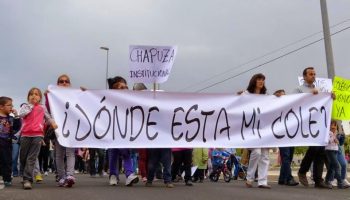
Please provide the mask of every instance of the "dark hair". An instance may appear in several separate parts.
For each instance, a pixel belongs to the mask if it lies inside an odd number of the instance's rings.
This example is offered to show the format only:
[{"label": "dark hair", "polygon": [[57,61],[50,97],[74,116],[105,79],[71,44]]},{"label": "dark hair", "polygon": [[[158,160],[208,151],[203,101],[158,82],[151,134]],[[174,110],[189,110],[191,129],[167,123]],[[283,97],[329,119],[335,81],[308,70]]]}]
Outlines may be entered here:
[{"label": "dark hair", "polygon": [[276,90],[273,94],[275,95],[282,92],[285,93],[285,90],[283,89],[278,89],[280,90]]},{"label": "dark hair", "polygon": [[2,105],[2,106],[9,102],[9,101],[13,101],[12,100],[10,97],[2,96],[0,98],[0,105]]},{"label": "dark hair", "polygon": [[29,96],[34,92],[32,91],[37,90],[39,94],[40,98],[40,101],[39,102],[43,101],[42,100],[42,93],[40,89],[35,87],[34,87],[30,89],[27,96],[27,101],[29,101]]},{"label": "dark hair", "polygon": [[313,70],[315,69],[312,67],[308,67],[304,69],[303,72],[303,76],[306,76],[307,74],[307,70],[310,70],[308,69]]},{"label": "dark hair", "polygon": [[107,79],[108,85],[109,85],[109,89],[113,89],[112,88],[115,83],[122,82],[126,84],[127,86],[127,82],[123,77],[119,76],[115,76],[117,77]]},{"label": "dark hair", "polygon": [[[247,91],[250,93],[255,93],[256,83],[258,79],[262,79],[265,80],[265,76],[261,73],[260,73],[253,75],[253,76],[250,80],[249,84],[247,88]],[[267,89],[266,89],[265,85],[264,85],[260,92],[260,94],[266,94]]]}]

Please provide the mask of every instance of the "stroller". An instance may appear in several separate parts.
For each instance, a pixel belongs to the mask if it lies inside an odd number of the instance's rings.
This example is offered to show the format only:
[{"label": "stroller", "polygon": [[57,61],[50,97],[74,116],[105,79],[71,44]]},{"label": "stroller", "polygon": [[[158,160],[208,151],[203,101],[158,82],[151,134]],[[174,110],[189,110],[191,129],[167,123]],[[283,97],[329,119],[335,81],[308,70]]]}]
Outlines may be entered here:
[{"label": "stroller", "polygon": [[242,164],[241,161],[241,157],[233,155],[231,155],[231,161],[234,165],[235,166],[234,171],[233,179],[236,180],[239,178],[243,180],[246,180],[247,172],[247,168],[248,168],[247,166]]},{"label": "stroller", "polygon": [[222,152],[221,155],[217,155],[213,156],[215,157],[221,162],[217,164],[219,165],[213,166],[213,171],[210,173],[209,178],[211,181],[216,182],[218,181],[221,174],[222,173],[223,173],[224,181],[226,182],[230,182],[232,178],[232,173],[230,169],[228,167],[228,163],[230,158],[230,154],[227,152]]}]

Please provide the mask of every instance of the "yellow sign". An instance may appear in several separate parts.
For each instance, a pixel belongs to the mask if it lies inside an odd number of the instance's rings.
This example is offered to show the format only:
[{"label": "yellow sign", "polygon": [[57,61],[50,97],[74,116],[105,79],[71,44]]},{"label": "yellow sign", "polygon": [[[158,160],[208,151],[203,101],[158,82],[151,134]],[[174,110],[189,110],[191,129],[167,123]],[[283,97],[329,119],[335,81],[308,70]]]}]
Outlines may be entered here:
[{"label": "yellow sign", "polygon": [[350,120],[350,80],[344,79],[339,77],[335,77],[333,83],[333,92],[335,93],[336,97],[336,98],[333,103],[332,116],[333,119],[344,120]]}]

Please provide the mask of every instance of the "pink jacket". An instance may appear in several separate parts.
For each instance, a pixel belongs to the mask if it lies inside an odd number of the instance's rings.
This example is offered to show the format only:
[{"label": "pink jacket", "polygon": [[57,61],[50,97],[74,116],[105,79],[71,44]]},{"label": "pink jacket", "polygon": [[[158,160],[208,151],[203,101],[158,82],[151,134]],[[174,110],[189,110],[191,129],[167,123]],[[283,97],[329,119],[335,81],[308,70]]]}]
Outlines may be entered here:
[{"label": "pink jacket", "polygon": [[49,121],[50,120],[52,119],[47,110],[43,105],[39,104],[32,105],[30,104],[24,104],[20,109],[19,116],[23,119],[23,123],[21,132],[21,136],[28,137],[43,137],[44,135],[44,130],[45,120]]}]

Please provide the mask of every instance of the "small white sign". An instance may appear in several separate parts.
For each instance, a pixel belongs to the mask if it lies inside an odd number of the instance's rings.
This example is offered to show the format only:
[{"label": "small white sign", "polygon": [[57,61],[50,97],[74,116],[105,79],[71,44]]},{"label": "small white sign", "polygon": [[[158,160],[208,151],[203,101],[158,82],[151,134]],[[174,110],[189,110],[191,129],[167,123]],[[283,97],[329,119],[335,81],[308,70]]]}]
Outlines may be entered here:
[{"label": "small white sign", "polygon": [[[332,80],[327,78],[316,78],[314,83],[316,87],[320,89],[321,92],[331,92],[333,87],[332,84]],[[299,85],[303,85],[304,84],[304,80],[302,76],[301,78],[300,76],[298,77]]]},{"label": "small white sign", "polygon": [[170,74],[176,55],[177,51],[177,46],[151,46],[129,45],[129,64],[130,68],[129,75],[132,81],[140,83],[161,83],[166,82]]}]

